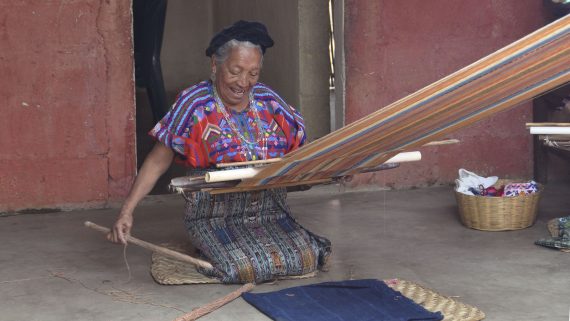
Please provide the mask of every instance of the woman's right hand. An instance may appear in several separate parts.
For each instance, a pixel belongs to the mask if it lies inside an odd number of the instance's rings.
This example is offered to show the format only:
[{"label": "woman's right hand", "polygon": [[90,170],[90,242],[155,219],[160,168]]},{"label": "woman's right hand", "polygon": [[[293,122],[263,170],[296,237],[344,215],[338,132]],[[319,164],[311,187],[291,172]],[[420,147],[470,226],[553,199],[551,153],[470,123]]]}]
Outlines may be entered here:
[{"label": "woman's right hand", "polygon": [[133,217],[132,213],[125,213],[121,212],[118,219],[113,226],[110,233],[108,233],[107,238],[110,241],[115,243],[126,244],[127,242],[127,236],[130,235],[130,231],[132,227],[133,223]]},{"label": "woman's right hand", "polygon": [[121,211],[117,220],[108,234],[107,239],[115,243],[127,244],[127,237],[130,233],[133,222],[133,212],[140,200],[149,193],[159,178],[169,167],[174,157],[174,153],[172,150],[161,143],[156,143],[152,150],[146,158],[139,172],[126,200],[122,207]]}]

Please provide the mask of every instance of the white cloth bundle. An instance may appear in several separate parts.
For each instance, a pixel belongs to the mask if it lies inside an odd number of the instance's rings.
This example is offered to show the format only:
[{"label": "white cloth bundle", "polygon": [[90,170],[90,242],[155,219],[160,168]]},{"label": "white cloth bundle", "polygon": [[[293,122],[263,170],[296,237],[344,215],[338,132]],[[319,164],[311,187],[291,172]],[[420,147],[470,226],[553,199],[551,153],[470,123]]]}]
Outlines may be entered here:
[{"label": "white cloth bundle", "polygon": [[495,184],[498,180],[498,176],[482,177],[474,173],[461,168],[458,172],[460,177],[456,181],[456,191],[468,195],[475,195],[468,189],[473,188],[478,189],[481,184],[483,188],[487,188]]}]

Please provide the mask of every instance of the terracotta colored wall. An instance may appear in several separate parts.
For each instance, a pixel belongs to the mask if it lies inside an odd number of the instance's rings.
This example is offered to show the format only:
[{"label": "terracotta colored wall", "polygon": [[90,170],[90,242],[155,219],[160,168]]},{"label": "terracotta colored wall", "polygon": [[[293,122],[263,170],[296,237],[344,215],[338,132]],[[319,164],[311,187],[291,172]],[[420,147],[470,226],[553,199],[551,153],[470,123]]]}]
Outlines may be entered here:
[{"label": "terracotta colored wall", "polygon": [[103,206],[108,200],[124,196],[135,172],[134,105],[132,70],[132,50],[130,1],[102,1],[98,0],[54,1],[35,0],[31,1],[1,1],[0,6],[0,132],[0,212],[34,208],[54,208]]},{"label": "terracotta colored wall", "polygon": [[[544,22],[544,13],[541,0],[469,0],[465,1],[445,0],[430,1],[418,0],[399,1],[383,0],[345,0],[346,100],[346,123],[352,122],[449,74],[506,45],[540,27]],[[383,184],[399,187],[420,186],[450,183],[456,178],[458,169],[463,167],[484,175],[498,175],[504,177],[530,177],[532,173],[532,139],[525,128],[525,122],[531,121],[532,111],[531,104],[526,104],[449,135],[462,141],[453,146],[422,148],[423,160],[415,163],[403,164],[399,169],[356,177],[355,184]]]}]

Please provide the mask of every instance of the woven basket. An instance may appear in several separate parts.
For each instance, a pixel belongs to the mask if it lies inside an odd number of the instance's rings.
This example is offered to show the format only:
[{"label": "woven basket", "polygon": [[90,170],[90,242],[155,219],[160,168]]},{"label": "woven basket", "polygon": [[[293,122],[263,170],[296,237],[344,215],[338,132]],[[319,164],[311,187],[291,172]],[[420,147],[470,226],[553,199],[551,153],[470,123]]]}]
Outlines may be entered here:
[{"label": "woven basket", "polygon": [[[466,195],[462,193],[455,191],[456,198],[459,210],[460,220],[467,227],[480,230],[491,231],[499,231],[523,229],[529,227],[534,224],[537,215],[538,203],[543,190],[543,186],[539,184],[537,193],[530,194],[513,197],[499,197],[477,196]],[[512,180],[500,180],[493,186],[498,187],[515,181]]]}]

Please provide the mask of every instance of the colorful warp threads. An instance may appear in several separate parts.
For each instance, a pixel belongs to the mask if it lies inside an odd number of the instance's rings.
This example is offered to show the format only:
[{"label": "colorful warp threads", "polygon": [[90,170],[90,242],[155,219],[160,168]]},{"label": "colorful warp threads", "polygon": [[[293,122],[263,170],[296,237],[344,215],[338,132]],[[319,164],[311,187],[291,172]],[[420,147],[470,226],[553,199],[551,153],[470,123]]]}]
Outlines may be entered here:
[{"label": "colorful warp threads", "polygon": [[278,186],[290,183],[321,179],[353,174],[378,165],[400,152],[414,148],[521,103],[570,81],[570,16],[566,16],[548,25],[504,48],[370,115],[286,155],[282,161],[266,166],[256,177],[244,181],[235,189],[244,190],[258,186]]}]

